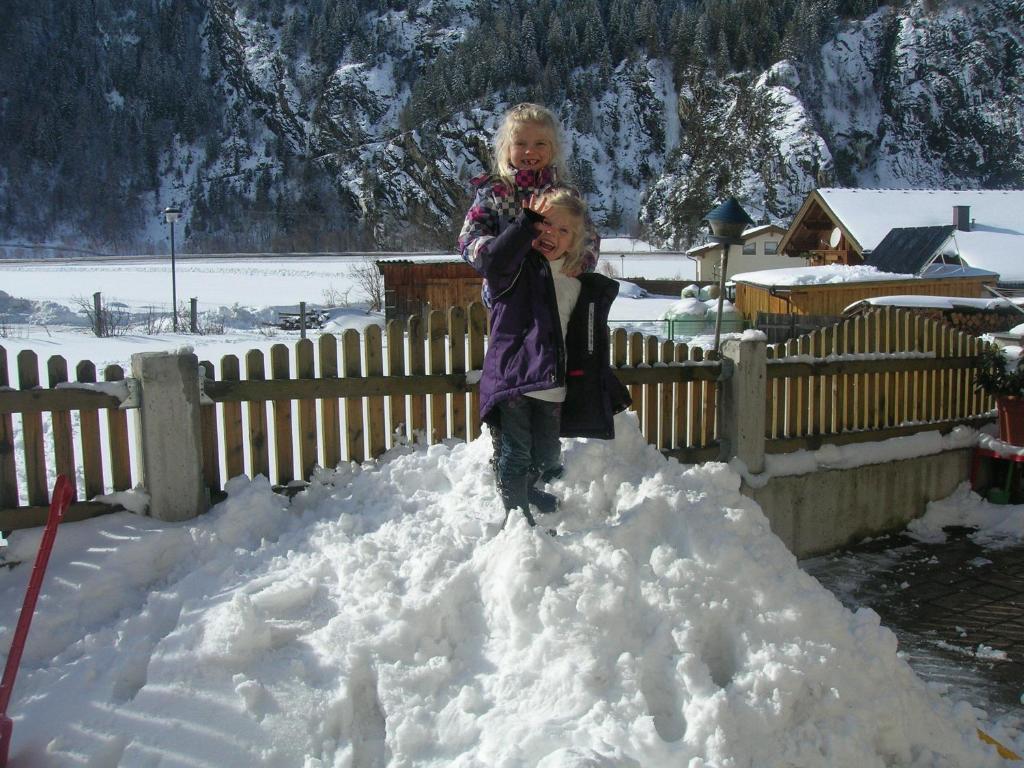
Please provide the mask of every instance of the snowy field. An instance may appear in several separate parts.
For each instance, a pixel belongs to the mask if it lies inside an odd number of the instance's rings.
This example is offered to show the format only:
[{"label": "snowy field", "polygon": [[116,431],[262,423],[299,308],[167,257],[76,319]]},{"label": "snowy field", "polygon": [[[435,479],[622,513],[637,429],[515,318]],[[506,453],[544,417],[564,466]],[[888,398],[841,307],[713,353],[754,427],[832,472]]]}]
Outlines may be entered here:
[{"label": "snowy field", "polygon": [[[171,284],[170,261],[123,261],[82,265],[32,265],[0,263],[0,343],[11,358],[23,349],[34,349],[42,358],[56,353],[65,356],[71,370],[80,359],[92,359],[100,371],[105,365],[118,364],[128,369],[132,353],[192,347],[201,359],[219,360],[225,354],[241,354],[252,347],[267,350],[274,344],[298,339],[298,332],[285,332],[269,326],[275,320],[277,311],[296,312],[300,301],[323,306],[345,305],[333,312],[334,321],[325,331],[334,332],[384,322],[381,314],[366,312],[366,300],[351,272],[363,263],[362,258],[293,258],[246,260],[180,260],[175,267],[175,281],[179,307],[195,296],[203,335],[170,332]],[[660,321],[666,310],[679,302],[679,296],[641,297],[627,282],[609,317],[613,325],[652,334],[665,333],[666,325]],[[80,312],[83,302],[91,307],[95,292],[100,292],[105,303],[132,315],[135,327],[125,334],[98,340],[90,333],[86,319]],[[666,257],[640,253],[626,256],[626,269],[632,276],[673,278],[692,273],[692,262],[682,257]],[[145,326],[151,316],[164,326],[157,332]],[[711,336],[696,337],[696,344],[710,345]]]},{"label": "snowy field", "polygon": [[[770,530],[758,505],[739,493],[740,474],[727,464],[681,465],[646,445],[631,414],[621,414],[615,441],[564,441],[565,476],[549,488],[563,499],[562,510],[544,520],[553,537],[514,518],[505,530],[491,470],[489,439],[393,451],[378,461],[321,470],[308,488],[290,500],[272,493],[266,478],[236,478],[228,484],[228,499],[194,522],[169,524],[123,512],[61,527],[9,711],[15,722],[11,767],[200,766],[584,768],[939,767],[1009,765],[975,735],[979,726],[1019,753],[1024,751],[1024,720],[1008,715],[995,722],[948,691],[923,683],[900,656],[895,637],[869,608],[851,613],[800,567]],[[317,300],[319,290],[343,285],[344,263],[288,265],[195,265],[178,296],[199,295],[200,306],[261,308]],[[4,348],[125,364],[132,352],[193,346],[202,358],[280,342],[298,335],[235,329],[212,337],[165,333],[96,339],[83,330],[57,325],[8,327]],[[0,289],[13,297],[59,302],[98,290],[138,307],[170,291],[168,269],[119,266],[76,270],[0,269]],[[933,538],[949,523],[977,524],[994,547],[1024,539],[1024,508],[991,506],[962,489],[955,502],[935,506],[917,531]],[[36,529],[12,533],[0,573],[0,648],[8,647],[41,532]],[[932,450],[920,440],[840,452],[824,450],[776,463],[776,474]],[[615,309],[653,318],[661,299],[620,299]],[[353,307],[339,318],[340,326],[374,321]]]}]

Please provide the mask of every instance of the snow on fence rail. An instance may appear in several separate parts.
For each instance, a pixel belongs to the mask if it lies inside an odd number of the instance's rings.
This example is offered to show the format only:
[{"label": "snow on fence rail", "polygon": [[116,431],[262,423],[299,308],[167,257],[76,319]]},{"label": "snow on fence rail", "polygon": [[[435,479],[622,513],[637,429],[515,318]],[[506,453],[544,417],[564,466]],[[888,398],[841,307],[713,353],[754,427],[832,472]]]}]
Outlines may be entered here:
[{"label": "snow on fence rail", "polygon": [[[394,447],[413,441],[431,444],[450,439],[471,439],[480,435],[477,383],[486,345],[487,313],[478,302],[467,309],[457,308],[388,322],[384,329],[372,325],[361,335],[353,330],[271,348],[269,356],[258,350],[199,363],[203,372],[200,416],[203,482],[212,497],[220,494],[225,480],[240,474],[263,474],[280,486],[311,477],[315,467],[374,458]],[[128,438],[140,425],[128,422],[126,410],[138,404],[101,388],[83,388],[96,380],[94,364],[84,360],[76,369],[81,388],[60,388],[67,381],[66,362],[59,356],[49,358],[49,388],[39,388],[37,354],[26,350],[17,355],[19,390],[10,389],[6,351],[0,346],[0,531],[39,523],[45,513],[49,485],[57,472],[68,474],[87,498],[132,488],[140,479],[137,441]],[[643,433],[659,448],[688,461],[717,457],[715,397],[721,364],[704,360],[704,350],[618,329],[610,335],[612,360],[618,376],[630,389]],[[75,520],[107,509],[107,505],[78,503],[71,508]],[[105,371],[107,382],[123,381],[126,373],[116,365]]]}]

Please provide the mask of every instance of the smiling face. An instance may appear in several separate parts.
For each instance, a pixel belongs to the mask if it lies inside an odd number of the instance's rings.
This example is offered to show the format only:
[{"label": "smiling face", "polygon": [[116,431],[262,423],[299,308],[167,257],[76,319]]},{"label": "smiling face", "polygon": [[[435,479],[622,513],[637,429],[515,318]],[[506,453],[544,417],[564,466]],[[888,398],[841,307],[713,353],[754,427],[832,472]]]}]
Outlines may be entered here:
[{"label": "smiling face", "polygon": [[530,122],[524,122],[513,129],[509,150],[511,166],[518,170],[540,170],[548,166],[552,162],[554,141],[549,129],[542,125]]},{"label": "smiling face", "polygon": [[532,242],[532,247],[538,251],[549,261],[554,261],[564,256],[572,248],[579,233],[582,222],[569,210],[559,207],[552,207],[546,212],[544,222],[538,235]]}]

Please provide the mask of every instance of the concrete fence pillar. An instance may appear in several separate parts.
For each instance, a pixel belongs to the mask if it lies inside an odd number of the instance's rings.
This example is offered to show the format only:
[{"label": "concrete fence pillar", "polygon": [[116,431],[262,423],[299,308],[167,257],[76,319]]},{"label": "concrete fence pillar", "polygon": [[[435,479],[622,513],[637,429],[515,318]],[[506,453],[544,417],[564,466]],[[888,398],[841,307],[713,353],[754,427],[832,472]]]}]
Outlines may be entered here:
[{"label": "concrete fence pillar", "polygon": [[731,363],[732,373],[723,383],[722,390],[720,437],[722,449],[722,460],[737,458],[743,461],[750,473],[757,474],[763,472],[765,461],[766,397],[767,365],[766,342],[762,340],[744,340],[728,339],[722,345],[723,364]]},{"label": "concrete fence pillar", "polygon": [[200,418],[200,395],[198,377],[198,359],[194,353],[149,352],[132,355],[132,371],[140,386],[140,425],[137,442],[142,466],[142,483],[150,498],[149,514],[164,521],[179,521],[193,518],[208,509],[208,499],[202,476],[202,452]]}]

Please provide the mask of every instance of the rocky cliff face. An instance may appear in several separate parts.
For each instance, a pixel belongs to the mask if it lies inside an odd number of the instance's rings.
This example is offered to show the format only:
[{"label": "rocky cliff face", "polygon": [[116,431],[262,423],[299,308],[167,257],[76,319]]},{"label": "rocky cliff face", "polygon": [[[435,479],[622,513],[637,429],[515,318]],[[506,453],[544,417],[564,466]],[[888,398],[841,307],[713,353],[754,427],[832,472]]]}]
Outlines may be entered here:
[{"label": "rocky cliff face", "polygon": [[[141,247],[165,235],[156,214],[170,202],[185,207],[186,247],[243,250],[351,248],[452,248],[468,198],[468,180],[485,168],[489,139],[505,106],[536,95],[529,84],[495,89],[488,98],[471,98],[438,116],[418,106],[433,95],[414,85],[432,65],[436,101],[450,100],[479,69],[438,67],[476,38],[480,7],[473,0],[335,5],[329,14],[304,16],[282,0],[266,3],[225,0],[175,2],[124,13],[101,1],[86,8],[13,0],[18,12],[63,24],[55,33],[67,57],[95,62],[86,99],[57,104],[48,113],[59,123],[63,109],[76,112],[65,122],[86,137],[48,144],[29,120],[32,89],[14,83],[0,100],[0,121],[14,140],[0,155],[0,240],[44,240]],[[786,224],[809,190],[820,184],[904,187],[1024,187],[1023,0],[937,3],[930,0],[879,9],[863,20],[849,22],[815,54],[779,61],[766,71],[731,72],[692,60],[686,66],[634,52],[616,65],[608,59],[575,64],[557,107],[572,151],[574,177],[606,232],[642,232],[653,240],[685,247],[700,238],[700,217],[725,194],[736,194],[755,219]],[[62,169],[74,167],[83,179],[99,166],[111,186],[124,192],[124,215],[98,221],[95,190],[62,186]],[[160,62],[193,62],[189,83],[171,82],[167,93],[146,86],[142,78]],[[31,35],[33,56],[47,54],[42,29],[21,19],[6,28],[10,64],[24,35]],[[26,146],[46,154],[46,162],[24,160]],[[535,65],[504,51],[510,67]],[[136,149],[119,153],[106,145],[120,142]],[[24,67],[0,79],[32,76]],[[72,80],[61,75],[55,88],[69,88]],[[113,130],[116,141],[104,141],[103,130]],[[553,58],[557,35],[547,41]]]},{"label": "rocky cliff face", "polygon": [[850,185],[905,187],[958,186],[980,188],[1020,187],[1024,179],[1024,59],[1021,44],[1024,27],[1024,3],[1016,2],[951,2],[935,13],[928,12],[929,3],[915,4],[900,13],[887,9],[849,27],[823,48],[820,62],[808,69],[802,96],[819,117],[822,136],[833,151],[840,180]]},{"label": "rocky cliff face", "polygon": [[690,242],[695,234],[686,214],[708,209],[724,188],[737,195],[754,218],[786,224],[809,190],[819,185],[907,188],[1018,188],[1024,185],[1024,66],[1022,56],[1022,2],[954,3],[934,12],[927,3],[914,3],[898,10],[887,6],[863,21],[851,23],[822,48],[820,58],[797,64],[784,60],[759,76],[728,77],[724,83],[684,86],[680,102],[685,127],[684,140],[646,200],[643,216],[659,239]]}]

